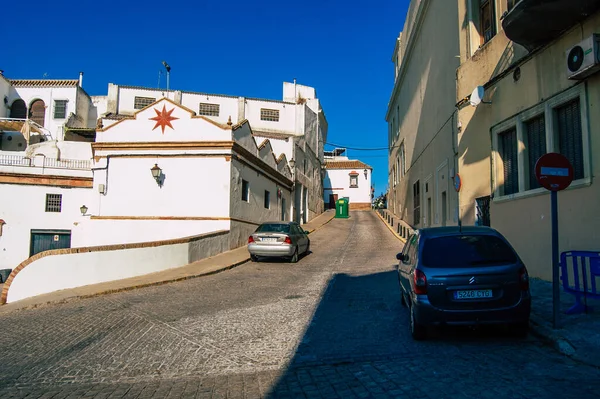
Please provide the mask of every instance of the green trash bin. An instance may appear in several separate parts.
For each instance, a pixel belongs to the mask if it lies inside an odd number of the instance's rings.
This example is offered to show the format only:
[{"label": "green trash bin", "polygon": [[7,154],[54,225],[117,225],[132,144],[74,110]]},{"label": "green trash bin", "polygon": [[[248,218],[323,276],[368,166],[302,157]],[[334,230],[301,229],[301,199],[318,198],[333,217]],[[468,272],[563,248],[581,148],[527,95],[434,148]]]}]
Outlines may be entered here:
[{"label": "green trash bin", "polygon": [[349,201],[345,198],[343,198],[336,201],[336,213],[335,218],[348,218],[349,216]]}]

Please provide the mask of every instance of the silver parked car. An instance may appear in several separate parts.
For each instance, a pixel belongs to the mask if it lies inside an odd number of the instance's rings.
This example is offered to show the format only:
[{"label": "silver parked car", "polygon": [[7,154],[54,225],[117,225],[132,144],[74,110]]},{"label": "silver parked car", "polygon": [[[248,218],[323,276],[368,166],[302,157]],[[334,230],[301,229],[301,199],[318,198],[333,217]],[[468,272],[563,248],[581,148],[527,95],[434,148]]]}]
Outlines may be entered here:
[{"label": "silver parked car", "polygon": [[511,326],[518,335],[526,336],[528,331],[531,302],[528,273],[524,264],[508,241],[497,230],[487,227],[439,227],[417,230],[408,240],[402,252],[396,255],[399,261],[398,270],[402,304],[408,306],[410,315],[410,332],[414,339],[425,339],[428,326],[449,325],[505,324]]},{"label": "silver parked car", "polygon": [[308,237],[309,232],[303,230],[299,224],[295,222],[268,222],[260,225],[248,239],[248,250],[251,256],[252,261],[258,261],[260,257],[288,257],[292,263],[297,262],[300,254],[308,253],[310,249],[310,241]]}]

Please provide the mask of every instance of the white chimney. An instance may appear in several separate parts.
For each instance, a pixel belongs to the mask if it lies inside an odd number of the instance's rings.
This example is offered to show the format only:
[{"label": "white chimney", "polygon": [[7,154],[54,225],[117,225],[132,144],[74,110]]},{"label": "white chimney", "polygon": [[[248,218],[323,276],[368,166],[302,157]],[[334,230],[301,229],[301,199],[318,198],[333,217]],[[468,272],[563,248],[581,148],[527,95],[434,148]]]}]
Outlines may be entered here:
[{"label": "white chimney", "polygon": [[82,87],[83,76],[84,72],[79,72],[79,87]]}]

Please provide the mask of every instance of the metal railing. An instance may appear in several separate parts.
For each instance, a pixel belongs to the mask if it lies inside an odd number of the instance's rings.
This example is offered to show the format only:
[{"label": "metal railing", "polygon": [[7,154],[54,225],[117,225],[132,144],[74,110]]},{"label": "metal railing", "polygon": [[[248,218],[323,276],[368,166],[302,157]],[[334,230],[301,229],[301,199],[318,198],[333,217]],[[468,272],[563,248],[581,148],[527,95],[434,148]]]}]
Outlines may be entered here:
[{"label": "metal railing", "polygon": [[44,157],[38,161],[35,159],[18,155],[12,155],[0,154],[0,165],[9,166],[41,167],[46,168],[81,170],[91,170],[91,160],[56,159]]}]

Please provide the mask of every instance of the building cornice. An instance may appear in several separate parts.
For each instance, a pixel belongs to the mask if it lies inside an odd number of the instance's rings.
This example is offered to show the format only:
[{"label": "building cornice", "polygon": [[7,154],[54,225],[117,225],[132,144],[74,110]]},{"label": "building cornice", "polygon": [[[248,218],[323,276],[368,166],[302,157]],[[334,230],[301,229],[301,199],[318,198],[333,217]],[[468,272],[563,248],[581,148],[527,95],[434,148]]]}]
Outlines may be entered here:
[{"label": "building cornice", "polygon": [[415,43],[417,39],[417,35],[421,28],[425,14],[431,0],[422,0],[419,5],[414,25],[409,33],[405,54],[403,54],[402,61],[394,87],[389,101],[385,119],[388,120],[390,112],[393,108],[394,100],[400,88],[407,70],[407,65],[410,60]]}]

